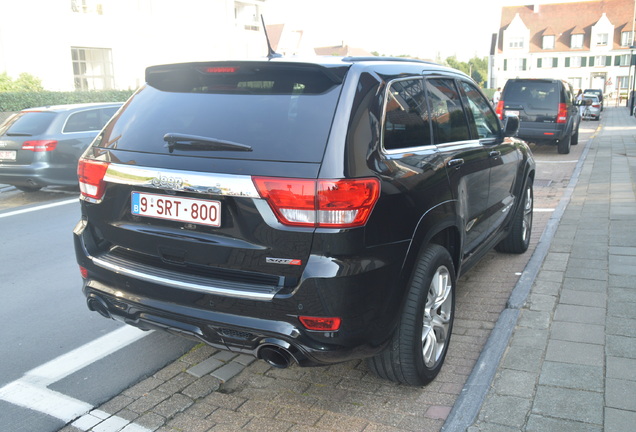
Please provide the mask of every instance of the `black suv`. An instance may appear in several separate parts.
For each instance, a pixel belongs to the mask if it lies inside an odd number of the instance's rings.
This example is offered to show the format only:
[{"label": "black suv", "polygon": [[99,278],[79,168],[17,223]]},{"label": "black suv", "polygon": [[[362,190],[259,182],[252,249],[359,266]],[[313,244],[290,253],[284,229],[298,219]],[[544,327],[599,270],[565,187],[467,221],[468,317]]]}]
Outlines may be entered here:
[{"label": "black suv", "polygon": [[501,98],[496,108],[497,114],[502,120],[510,114],[520,118],[520,126],[518,137],[536,144],[555,144],[559,154],[569,154],[570,146],[578,143],[579,126],[581,119],[579,108],[575,103],[572,87],[568,82],[554,79],[510,79],[505,84]]},{"label": "black suv", "polygon": [[89,309],[143,329],[163,329],[192,337],[219,348],[253,355],[276,367],[324,365],[365,357],[371,370],[383,378],[420,386],[435,378],[444,360],[453,326],[456,279],[492,247],[519,254],[528,248],[532,221],[534,161],[525,142],[512,138],[519,122],[511,117],[504,129],[476,84],[459,71],[424,62],[374,58],[328,58],[304,62],[284,60],[174,64],[147,68],[146,83],[111,120],[80,160],[78,172],[82,197],[82,216],[73,233]]}]

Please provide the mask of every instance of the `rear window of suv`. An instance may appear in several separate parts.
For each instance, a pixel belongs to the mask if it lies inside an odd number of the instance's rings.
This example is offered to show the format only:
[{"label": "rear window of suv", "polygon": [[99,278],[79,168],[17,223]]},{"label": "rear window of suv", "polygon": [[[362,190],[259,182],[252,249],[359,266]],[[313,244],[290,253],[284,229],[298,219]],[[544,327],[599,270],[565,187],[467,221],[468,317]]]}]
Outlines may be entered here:
[{"label": "rear window of suv", "polygon": [[[207,151],[193,145],[191,149],[180,148],[173,151],[194,156],[264,160],[319,162],[322,158],[341,89],[341,78],[321,66],[298,67],[294,65],[240,62],[236,64],[215,63],[207,64],[195,63],[152,67],[147,70],[146,77],[147,85],[134,96],[108,133],[117,139],[117,149],[157,153],[169,152],[164,138],[166,134],[187,135],[250,146],[251,152],[236,152],[216,149]],[[104,137],[101,145],[112,142],[114,138]]]},{"label": "rear window of suv", "polygon": [[556,110],[560,101],[559,86],[552,82],[530,81],[510,81],[506,86],[504,97],[506,103],[511,102],[523,102],[527,104],[527,108],[538,109],[547,109]]}]

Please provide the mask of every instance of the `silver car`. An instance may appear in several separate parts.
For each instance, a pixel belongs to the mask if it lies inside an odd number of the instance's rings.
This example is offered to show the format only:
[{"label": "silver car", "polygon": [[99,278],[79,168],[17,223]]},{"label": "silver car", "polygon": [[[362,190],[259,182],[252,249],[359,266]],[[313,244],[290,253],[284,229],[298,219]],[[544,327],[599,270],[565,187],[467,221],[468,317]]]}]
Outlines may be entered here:
[{"label": "silver car", "polygon": [[26,192],[33,192],[50,185],[63,186],[77,185],[77,164],[80,156],[114,114],[121,107],[122,103],[93,103],[87,104],[61,105],[26,109],[10,117],[0,125],[0,184],[8,184]]},{"label": "silver car", "polygon": [[583,94],[583,102],[581,106],[581,114],[583,120],[600,120],[601,110],[601,103],[599,100],[598,96],[590,94]]}]

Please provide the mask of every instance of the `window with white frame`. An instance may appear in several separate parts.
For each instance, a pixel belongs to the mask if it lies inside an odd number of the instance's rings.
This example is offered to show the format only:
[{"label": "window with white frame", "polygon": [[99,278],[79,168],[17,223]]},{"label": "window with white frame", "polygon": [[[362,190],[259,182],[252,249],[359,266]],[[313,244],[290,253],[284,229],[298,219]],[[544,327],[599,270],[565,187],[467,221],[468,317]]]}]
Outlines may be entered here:
[{"label": "window with white frame", "polygon": [[524,58],[513,58],[511,59],[504,59],[504,71],[525,71],[527,66],[527,60]]},{"label": "window with white frame", "polygon": [[555,45],[555,36],[553,35],[544,35],[542,41],[542,48],[545,50],[554,49]]},{"label": "window with white frame", "polygon": [[582,87],[582,78],[580,77],[569,77],[568,80],[574,89],[581,89]]},{"label": "window with white frame", "polygon": [[553,68],[558,67],[558,58],[556,57],[545,57],[541,58],[537,58],[537,68]]},{"label": "window with white frame", "polygon": [[593,64],[590,64],[590,66],[594,66],[598,67],[609,66],[611,65],[611,56],[599,55],[601,56],[596,56],[595,55]]},{"label": "window with white frame", "polygon": [[114,78],[111,49],[104,48],[71,47],[72,60],[75,90],[106,90],[114,88]]},{"label": "window with white frame", "polygon": [[621,46],[626,47],[632,45],[633,39],[633,32],[631,31],[625,31],[621,32]]},{"label": "window with white frame", "polygon": [[629,66],[630,64],[630,56],[629,54],[626,54],[622,55],[616,56],[615,62],[615,66]]},{"label": "window with white frame", "polygon": [[596,34],[596,45],[603,46],[608,44],[608,33],[600,33]]},{"label": "window with white frame", "polygon": [[256,4],[245,2],[235,1],[234,5],[235,13],[235,17],[237,26],[242,27],[247,30],[260,31],[259,10],[259,6]]},{"label": "window with white frame", "polygon": [[617,84],[617,88],[622,88],[622,89],[630,87],[629,86],[629,76],[618,76],[616,79]]},{"label": "window with white frame", "polygon": [[524,38],[522,37],[510,37],[509,42],[509,48],[516,49],[520,49],[524,47]]},{"label": "window with white frame", "polygon": [[575,34],[571,35],[571,41],[570,48],[575,49],[582,48],[583,46],[584,39],[584,35],[582,34]]},{"label": "window with white frame", "polygon": [[583,66],[582,61],[583,57],[579,56],[573,56],[575,57],[571,57],[569,61],[569,67],[581,67]]}]

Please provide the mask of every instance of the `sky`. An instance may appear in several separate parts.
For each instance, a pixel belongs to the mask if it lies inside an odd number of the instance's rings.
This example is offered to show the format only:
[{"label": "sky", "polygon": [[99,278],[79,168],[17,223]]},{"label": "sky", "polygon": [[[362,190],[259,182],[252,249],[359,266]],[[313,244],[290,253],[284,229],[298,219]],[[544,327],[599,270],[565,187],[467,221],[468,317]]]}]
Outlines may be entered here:
[{"label": "sky", "polygon": [[571,2],[576,0],[559,0],[555,1],[529,0],[392,0],[388,2],[373,2],[366,0],[267,0],[264,16],[267,25],[284,23],[293,30],[303,29],[305,39],[312,47],[323,46],[347,45],[383,55],[404,55],[432,60],[454,56],[461,61],[466,61],[475,56],[484,57],[489,55],[492,34],[498,32],[501,16],[501,6]]}]

